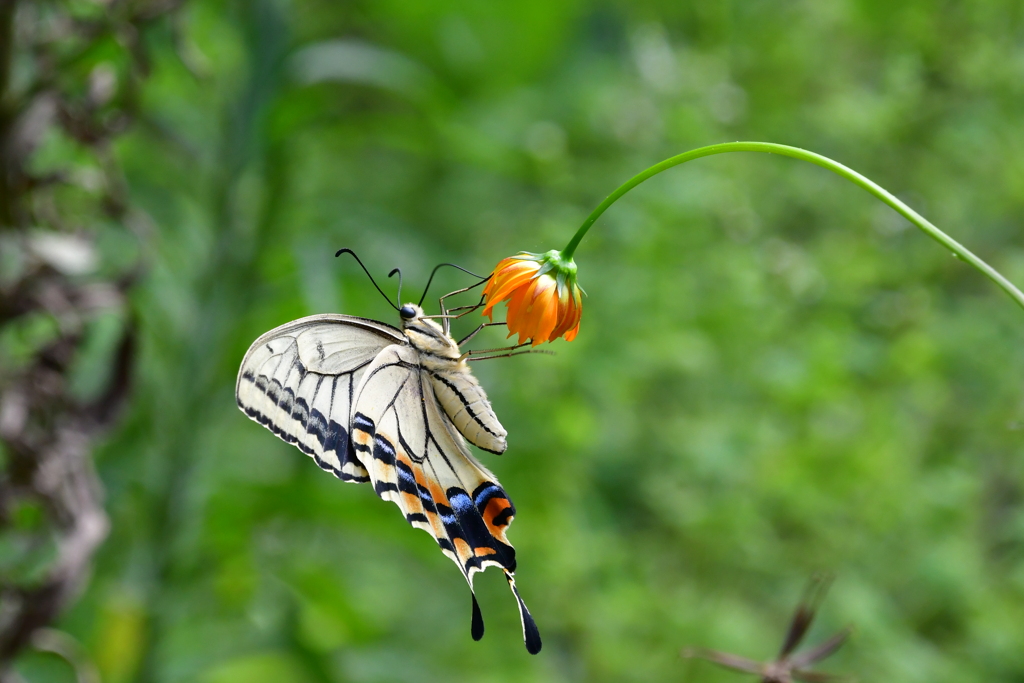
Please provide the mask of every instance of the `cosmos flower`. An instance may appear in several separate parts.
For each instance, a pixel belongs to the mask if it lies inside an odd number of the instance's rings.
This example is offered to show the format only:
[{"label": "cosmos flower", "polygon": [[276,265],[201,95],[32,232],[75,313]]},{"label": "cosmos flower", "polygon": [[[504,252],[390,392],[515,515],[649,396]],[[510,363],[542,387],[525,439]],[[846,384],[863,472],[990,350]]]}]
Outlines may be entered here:
[{"label": "cosmos flower", "polygon": [[492,319],[494,306],[503,301],[507,302],[507,325],[510,332],[508,336],[519,334],[518,344],[531,340],[533,346],[562,337],[571,342],[578,333],[582,307],[581,290],[577,283],[577,268],[572,259],[564,259],[560,251],[552,250],[543,254],[523,253],[501,260],[492,273],[483,293],[485,300],[483,314]]}]

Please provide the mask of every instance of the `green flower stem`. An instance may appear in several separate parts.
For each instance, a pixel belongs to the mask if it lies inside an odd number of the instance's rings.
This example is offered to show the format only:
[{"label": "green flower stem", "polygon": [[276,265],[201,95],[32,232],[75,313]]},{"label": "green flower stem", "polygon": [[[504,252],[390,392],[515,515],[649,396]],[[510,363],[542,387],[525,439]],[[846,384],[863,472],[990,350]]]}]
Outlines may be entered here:
[{"label": "green flower stem", "polygon": [[824,156],[802,149],[780,144],[761,142],[729,142],[702,147],[672,157],[646,169],[623,184],[607,197],[586,219],[561,254],[564,259],[569,260],[585,234],[596,221],[609,207],[630,190],[658,173],[696,158],[731,152],[760,152],[776,154],[806,161],[825,168],[853,182],[887,204],[932,238],[948,249],[958,258],[968,263],[981,272],[1000,287],[1024,309],[1024,294],[1003,276],[961,244],[943,232],[896,197],[869,179],[847,167]]}]

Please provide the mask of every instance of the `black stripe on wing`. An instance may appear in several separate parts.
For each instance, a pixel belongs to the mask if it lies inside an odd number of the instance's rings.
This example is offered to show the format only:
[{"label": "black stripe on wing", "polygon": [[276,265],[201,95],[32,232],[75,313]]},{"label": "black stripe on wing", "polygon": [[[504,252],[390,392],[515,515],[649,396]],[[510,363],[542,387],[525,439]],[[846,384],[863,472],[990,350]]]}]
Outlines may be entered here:
[{"label": "black stripe on wing", "polygon": [[[275,405],[304,428],[307,434],[314,436],[320,444],[323,453],[333,452],[341,467],[337,467],[325,460],[294,433],[275,423],[272,417],[264,414],[254,406],[245,405],[239,396],[236,401],[241,410],[285,441],[295,445],[306,454],[311,456],[319,467],[345,481],[357,483],[368,483],[369,479],[353,449],[347,428],[319,410],[311,407],[320,391],[332,391],[330,404],[333,408],[334,393],[340,389],[351,396],[354,374],[372,361],[367,361],[344,373],[334,376],[323,375],[308,372],[297,356],[297,345],[294,341],[287,349],[269,359],[284,356],[280,362],[289,361],[291,366],[288,371],[287,378],[297,373],[298,381],[284,386],[276,378],[249,370],[242,373],[240,379],[253,385]],[[309,402],[303,397],[296,397],[292,386],[299,387],[308,375],[317,379],[317,386]]]},{"label": "black stripe on wing", "polygon": [[[515,550],[505,539],[504,532],[514,514],[514,507],[502,488],[495,481],[485,480],[477,485],[472,495],[461,487],[453,486],[445,490],[436,485],[438,478],[434,464],[428,456],[423,463],[417,463],[404,448],[396,449],[390,438],[378,432],[373,420],[358,411],[353,417],[353,429],[362,433],[353,439],[357,451],[368,453],[378,464],[370,470],[384,475],[374,481],[374,489],[378,496],[398,504],[410,524],[422,523],[424,530],[430,531],[441,549],[450,553],[466,576],[492,563],[512,572],[516,568]],[[418,502],[419,509],[414,509],[414,500]],[[428,439],[437,444],[432,434]],[[399,499],[405,493],[409,498]]]},{"label": "black stripe on wing", "polygon": [[[515,551],[505,537],[505,528],[487,524],[483,509],[478,509],[465,489],[461,487],[450,487],[445,491],[446,505],[434,500],[449,538],[467,575],[474,570],[481,570],[490,564],[500,566],[513,573],[516,567]],[[441,420],[450,424],[450,419],[436,400],[426,372],[421,372],[419,378],[419,404],[426,433],[423,456],[426,465],[430,467],[434,480],[441,481],[437,468],[443,462],[457,481],[462,481],[456,468],[432,429],[428,408],[428,400],[433,406],[433,413]],[[495,482],[485,479],[475,486],[474,492],[493,488],[510,507],[511,502],[501,487]],[[443,422],[439,427],[446,430],[445,435],[456,450],[450,457],[468,459],[452,433],[455,429],[448,430]],[[460,552],[459,539],[467,544],[469,552]],[[431,457],[431,445],[436,454],[438,458]]]},{"label": "black stripe on wing", "polygon": [[[445,555],[454,560],[472,588],[474,573],[492,565],[502,568],[518,601],[528,652],[540,651],[540,638],[534,622],[515,588],[512,574],[516,567],[515,551],[504,535],[516,511],[504,490],[469,453],[457,429],[439,403],[427,373],[422,370],[412,349],[393,349],[375,359],[375,365],[363,378],[351,421],[353,444],[371,475],[376,493],[383,499],[395,503],[412,526],[430,532]],[[483,617],[474,595],[471,634],[477,641],[484,633]],[[395,375],[382,377],[381,384],[370,387],[377,374],[390,369]]]}]

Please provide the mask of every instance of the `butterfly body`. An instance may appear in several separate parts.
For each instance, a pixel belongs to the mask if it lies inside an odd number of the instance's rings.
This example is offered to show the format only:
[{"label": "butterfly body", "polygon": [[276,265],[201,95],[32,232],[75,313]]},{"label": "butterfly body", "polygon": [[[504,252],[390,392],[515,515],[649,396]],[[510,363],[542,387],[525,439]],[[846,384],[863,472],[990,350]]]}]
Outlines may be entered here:
[{"label": "butterfly body", "polygon": [[[454,339],[443,331],[442,327],[429,318],[423,318],[423,310],[411,303],[402,308],[403,326],[410,343],[420,355],[420,363],[430,373],[435,395],[460,433],[472,443],[481,449],[497,454],[503,453],[507,447],[506,439],[507,433],[496,417],[483,389],[471,372],[468,364]],[[411,313],[412,317],[406,319],[406,313]]]},{"label": "butterfly body", "polygon": [[[455,341],[417,306],[409,303],[400,309],[403,330],[372,320],[335,314],[311,316],[282,325],[257,339],[243,358],[236,386],[237,404],[247,415],[314,458],[318,465],[346,482],[371,482],[377,495],[398,505],[411,525],[432,534],[442,551],[457,564],[472,588],[473,575],[491,565],[503,569],[519,604],[528,651],[535,653],[541,648],[538,631],[516,588],[512,575],[516,567],[515,551],[504,535],[516,510],[495,477],[469,453],[466,441],[490,452],[501,453],[506,449],[506,434]],[[473,635],[477,640],[483,633],[483,621],[473,597]]]}]

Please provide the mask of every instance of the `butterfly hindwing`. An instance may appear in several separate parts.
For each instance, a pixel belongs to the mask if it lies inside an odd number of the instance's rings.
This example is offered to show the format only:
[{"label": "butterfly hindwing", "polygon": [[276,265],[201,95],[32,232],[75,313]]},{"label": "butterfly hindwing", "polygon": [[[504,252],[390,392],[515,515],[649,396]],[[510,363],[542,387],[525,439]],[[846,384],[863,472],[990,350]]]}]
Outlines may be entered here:
[{"label": "butterfly hindwing", "polygon": [[396,345],[382,351],[366,370],[357,392],[353,410],[352,437],[359,458],[364,463],[378,495],[397,504],[411,524],[432,534],[444,553],[454,561],[470,582],[474,573],[491,564],[511,572],[516,569],[515,552],[504,534],[515,513],[514,507],[494,476],[473,457],[436,400],[429,375],[420,365],[418,352],[413,348]]},{"label": "butterfly hindwing", "polygon": [[317,315],[287,323],[263,335],[253,343],[242,362],[236,386],[236,399],[240,408],[250,417],[312,457],[319,466],[345,481],[364,482],[369,480],[369,474],[355,456],[350,444],[349,423],[353,396],[365,370],[383,348],[405,339],[400,331],[378,322],[342,315]]}]

